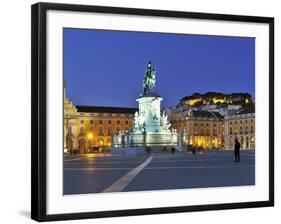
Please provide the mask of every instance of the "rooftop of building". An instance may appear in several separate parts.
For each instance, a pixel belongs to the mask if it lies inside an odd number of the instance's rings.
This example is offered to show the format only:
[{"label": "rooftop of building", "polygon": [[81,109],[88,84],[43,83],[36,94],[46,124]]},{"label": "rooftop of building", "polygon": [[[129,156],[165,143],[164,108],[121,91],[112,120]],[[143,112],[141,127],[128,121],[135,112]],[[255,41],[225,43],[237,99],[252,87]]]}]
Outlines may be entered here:
[{"label": "rooftop of building", "polygon": [[238,112],[237,114],[246,114],[255,113],[255,107],[248,107],[250,108],[246,108]]},{"label": "rooftop of building", "polygon": [[93,106],[77,105],[76,107],[78,112],[91,113],[111,113],[128,114],[134,114],[137,110],[138,112],[138,108],[119,107],[115,107],[101,106]]},{"label": "rooftop of building", "polygon": [[215,119],[220,120],[224,119],[224,115],[223,117],[219,112],[214,112],[199,110],[193,110],[192,113],[192,117],[200,118],[204,118]]}]

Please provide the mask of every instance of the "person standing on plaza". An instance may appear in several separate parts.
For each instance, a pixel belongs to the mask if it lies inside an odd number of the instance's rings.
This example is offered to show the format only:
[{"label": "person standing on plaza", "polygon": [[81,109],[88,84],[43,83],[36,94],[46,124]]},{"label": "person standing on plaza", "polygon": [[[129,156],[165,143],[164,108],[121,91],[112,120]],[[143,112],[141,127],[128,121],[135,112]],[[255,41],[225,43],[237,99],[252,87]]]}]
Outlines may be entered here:
[{"label": "person standing on plaza", "polygon": [[239,142],[237,137],[235,137],[234,152],[235,159],[235,163],[240,162],[240,142]]}]

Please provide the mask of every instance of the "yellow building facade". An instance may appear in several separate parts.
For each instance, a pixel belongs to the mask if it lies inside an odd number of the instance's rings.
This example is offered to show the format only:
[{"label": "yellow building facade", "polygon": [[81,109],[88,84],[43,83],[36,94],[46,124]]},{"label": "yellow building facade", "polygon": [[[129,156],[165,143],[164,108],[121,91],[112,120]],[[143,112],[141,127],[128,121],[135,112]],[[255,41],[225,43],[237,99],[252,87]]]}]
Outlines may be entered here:
[{"label": "yellow building facade", "polygon": [[92,152],[95,148],[100,147],[107,148],[111,146],[112,142],[112,135],[120,133],[124,133],[133,126],[133,122],[134,114],[138,108],[105,107],[91,106],[83,106],[75,105],[69,100],[65,96],[64,101],[64,146],[65,152],[76,153],[87,153]]},{"label": "yellow building facade", "polygon": [[226,147],[232,149],[234,148],[234,143],[235,137],[237,137],[240,143],[241,150],[242,149],[255,149],[255,114],[253,110],[251,111],[247,111],[232,115],[225,116],[225,137]]},{"label": "yellow building facade", "polygon": [[224,148],[224,122],[223,117],[218,112],[198,111],[186,111],[182,112],[174,113],[170,116],[171,127],[179,132],[181,130],[186,130],[186,144],[191,145],[197,147],[208,149],[220,149]]},{"label": "yellow building facade", "polygon": [[233,150],[235,137],[239,140],[241,149],[255,149],[255,115],[254,108],[250,110],[243,110],[240,112],[225,116],[219,115],[221,114],[217,112],[203,111],[192,111],[176,112],[172,113],[170,117],[171,127],[179,132],[181,130],[185,130],[187,135],[186,138],[186,144],[192,145],[195,147],[201,147],[207,149],[228,149]]}]

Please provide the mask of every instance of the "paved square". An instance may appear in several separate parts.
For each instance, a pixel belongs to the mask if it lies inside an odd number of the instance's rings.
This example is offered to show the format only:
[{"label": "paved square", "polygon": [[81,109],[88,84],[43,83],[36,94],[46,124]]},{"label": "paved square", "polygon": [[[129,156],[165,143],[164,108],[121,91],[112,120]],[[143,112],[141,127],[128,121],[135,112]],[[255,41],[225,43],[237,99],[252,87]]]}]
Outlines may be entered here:
[{"label": "paved square", "polygon": [[255,155],[254,151],[241,151],[241,163],[234,163],[234,158],[233,151],[213,151],[201,154],[160,152],[158,153],[132,154],[128,155],[124,154],[118,154],[102,153],[83,155],[64,155],[64,194],[77,194],[107,192],[157,190],[193,188],[236,186],[245,185],[255,185]]}]

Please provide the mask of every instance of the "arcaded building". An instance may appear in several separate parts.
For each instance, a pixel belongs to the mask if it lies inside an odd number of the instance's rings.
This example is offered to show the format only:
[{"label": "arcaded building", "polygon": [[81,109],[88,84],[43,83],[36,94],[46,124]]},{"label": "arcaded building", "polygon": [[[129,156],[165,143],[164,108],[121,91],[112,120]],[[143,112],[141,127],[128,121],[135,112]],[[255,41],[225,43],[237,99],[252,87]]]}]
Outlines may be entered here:
[{"label": "arcaded building", "polygon": [[241,149],[255,149],[255,112],[254,107],[250,109],[244,110],[238,113],[226,116],[225,117],[225,138],[226,148],[232,148],[234,147],[234,143],[235,137],[237,137],[240,143],[241,147]]},{"label": "arcaded building", "polygon": [[75,152],[80,153],[88,153],[97,147],[103,147],[105,148],[111,146],[112,142],[112,135],[122,132],[125,132],[133,126],[133,122],[134,114],[137,110],[137,108],[109,107],[91,106],[87,106],[75,105],[68,99],[64,97],[64,150],[71,153]]},{"label": "arcaded building", "polygon": [[194,147],[199,147],[211,149],[220,149],[224,148],[224,117],[220,113],[216,112],[189,110],[181,112],[172,112],[169,118],[171,125],[172,129],[176,129],[177,132],[185,130],[186,132],[186,144],[196,146]]}]

